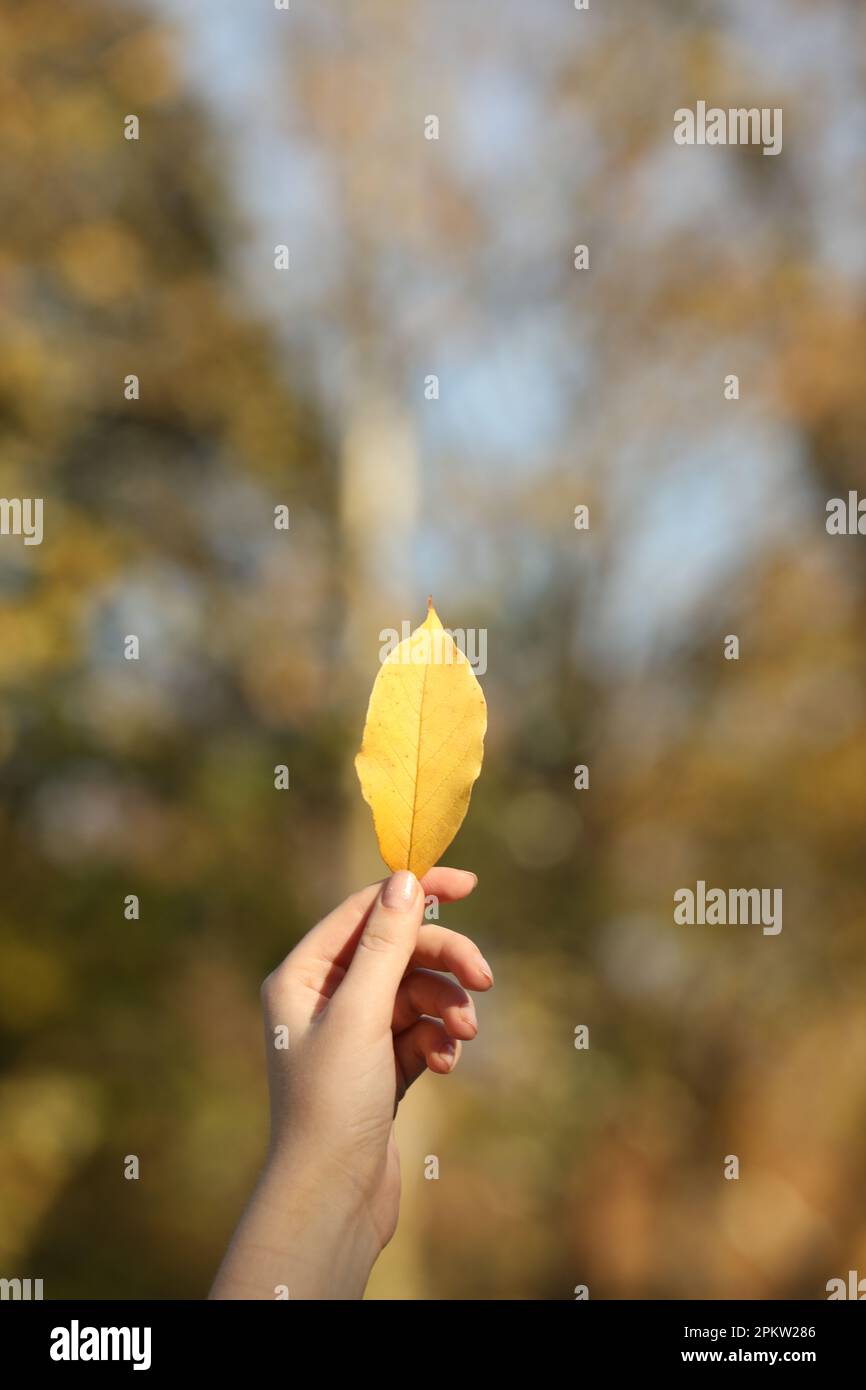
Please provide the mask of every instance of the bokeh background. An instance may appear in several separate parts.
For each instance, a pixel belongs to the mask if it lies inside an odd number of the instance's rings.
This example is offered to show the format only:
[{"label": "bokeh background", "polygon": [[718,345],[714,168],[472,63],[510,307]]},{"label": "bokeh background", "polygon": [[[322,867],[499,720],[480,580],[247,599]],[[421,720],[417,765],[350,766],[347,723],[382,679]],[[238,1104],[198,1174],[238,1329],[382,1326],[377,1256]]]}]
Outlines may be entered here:
[{"label": "bokeh background", "polygon": [[[260,1163],[267,1123],[257,985],[302,933],[345,892],[382,872],[352,768],[383,629],[421,620],[430,591],[447,626],[487,629],[490,726],[484,771],[449,861],[478,871],[479,890],[442,919],[477,938],[498,977],[457,1075],[413,1087],[399,1120],[406,1192],[400,1232],[373,1274],[371,1298],[570,1298],[579,1283],[595,1297],[824,1297],[827,1279],[866,1267],[866,668],[866,540],[825,534],[826,499],[866,485],[866,31],[855,0],[623,0],[578,13],[568,0],[294,0],[287,15],[266,0],[6,1],[1,13],[0,494],[46,498],[44,544],[0,540],[0,838],[0,1275],[44,1278],[46,1297],[203,1297]],[[784,107],[784,152],[674,145],[673,110],[696,103]],[[710,885],[784,888],[784,930],[674,926],[671,895],[701,877]],[[141,661],[123,660],[125,634],[140,635]],[[141,117],[140,142],[121,138],[127,113]],[[740,662],[722,659],[725,634],[740,636]],[[273,789],[275,764],[291,767],[291,791]],[[726,1154],[740,1156],[740,1182],[722,1179]],[[291,506],[290,533],[272,527],[277,504]],[[575,244],[590,245],[590,270],[573,270]],[[579,502],[591,505],[590,532],[572,526]],[[291,270],[274,270],[275,244],[290,246]],[[129,372],[141,376],[140,402],[122,396]],[[572,788],[577,763],[590,765],[590,790]],[[135,1153],[142,1178],[124,1181],[123,1156]],[[438,143],[422,138],[428,113],[442,122]],[[723,398],[729,372],[740,375],[741,400]],[[141,896],[141,920],[123,918],[129,893]],[[573,1047],[577,1024],[590,1026],[590,1050]],[[424,399],[427,374],[440,376],[440,399]],[[440,1180],[423,1179],[428,1154],[439,1156]]]}]

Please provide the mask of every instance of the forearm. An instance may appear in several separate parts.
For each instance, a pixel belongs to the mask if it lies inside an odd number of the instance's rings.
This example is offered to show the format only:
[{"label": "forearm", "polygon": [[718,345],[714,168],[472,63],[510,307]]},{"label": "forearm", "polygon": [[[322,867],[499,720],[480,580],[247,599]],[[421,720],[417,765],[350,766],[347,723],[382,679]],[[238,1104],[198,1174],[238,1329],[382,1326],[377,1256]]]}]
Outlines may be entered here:
[{"label": "forearm", "polygon": [[380,1249],[368,1216],[349,1192],[329,1190],[319,1175],[296,1161],[269,1161],[240,1221],[209,1296],[218,1300],[271,1300],[281,1297],[303,1300],[360,1300]]}]

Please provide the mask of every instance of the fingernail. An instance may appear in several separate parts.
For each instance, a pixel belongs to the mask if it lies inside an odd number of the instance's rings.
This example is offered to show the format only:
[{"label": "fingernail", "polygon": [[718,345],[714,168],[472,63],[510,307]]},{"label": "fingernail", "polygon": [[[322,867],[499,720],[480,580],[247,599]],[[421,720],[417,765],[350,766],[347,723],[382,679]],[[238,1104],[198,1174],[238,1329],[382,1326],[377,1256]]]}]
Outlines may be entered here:
[{"label": "fingernail", "polygon": [[447,1040],[438,1050],[438,1054],[452,1067],[456,1057],[456,1042],[453,1040]]},{"label": "fingernail", "polygon": [[479,1027],[477,1017],[474,1006],[468,1006],[463,1011],[464,1015],[468,1022],[476,1034],[477,1034]]},{"label": "fingernail", "polygon": [[382,903],[388,908],[405,909],[409,907],[414,899],[418,885],[418,881],[413,873],[405,869],[392,874],[385,884],[382,891]]},{"label": "fingernail", "polygon": [[492,984],[494,981],[493,973],[485,958],[479,953],[478,962],[480,968],[490,981]]}]

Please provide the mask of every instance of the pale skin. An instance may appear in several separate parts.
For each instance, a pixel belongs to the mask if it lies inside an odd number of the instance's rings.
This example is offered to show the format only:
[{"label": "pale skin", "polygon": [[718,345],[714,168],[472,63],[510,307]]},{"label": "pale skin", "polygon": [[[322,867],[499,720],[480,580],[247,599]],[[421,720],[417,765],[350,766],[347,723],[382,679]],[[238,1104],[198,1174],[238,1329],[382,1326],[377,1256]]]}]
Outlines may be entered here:
[{"label": "pale skin", "polygon": [[[491,971],[477,947],[467,937],[423,919],[425,895],[432,894],[445,904],[468,896],[477,882],[474,873],[435,867],[420,881],[404,870],[353,894],[308,933],[262,985],[271,1110],[271,1139],[265,1166],[219,1270],[210,1297],[228,1299],[293,1299],[360,1299],[374,1263],[396,1229],[400,1196],[400,1163],[394,1136],[395,1112],[408,1087],[426,1071],[447,1075],[457,1066],[462,1044],[474,1038],[479,1028],[470,991],[486,991],[494,983]],[[278,1029],[288,1029],[289,1048],[274,1046]]]}]

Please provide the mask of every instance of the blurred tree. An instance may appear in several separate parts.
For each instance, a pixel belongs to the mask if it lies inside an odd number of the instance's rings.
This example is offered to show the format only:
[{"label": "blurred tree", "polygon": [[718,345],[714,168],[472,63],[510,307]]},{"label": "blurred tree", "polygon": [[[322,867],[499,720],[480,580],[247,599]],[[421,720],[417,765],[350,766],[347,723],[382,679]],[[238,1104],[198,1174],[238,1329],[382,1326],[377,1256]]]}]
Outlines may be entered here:
[{"label": "blurred tree", "polygon": [[[330,563],[335,472],[326,432],[295,359],[278,349],[238,291],[235,265],[241,228],[226,196],[204,116],[184,90],[170,32],[131,7],[93,0],[71,6],[12,1],[0,15],[0,114],[5,132],[0,239],[0,492],[45,498],[45,540],[39,548],[4,539],[0,577],[2,855],[10,870],[0,922],[3,1202],[0,1211],[0,1261],[5,1269],[32,1263],[46,1274],[46,1294],[201,1295],[259,1153],[264,1122],[254,987],[299,931],[315,872],[296,888],[288,865],[306,859],[326,864],[318,819],[335,814],[332,769],[343,745],[328,698],[330,612],[341,602]],[[306,790],[302,822],[273,788],[277,762]],[[141,1182],[124,1181],[122,1160],[130,1151],[141,1157]],[[274,507],[290,507],[291,531],[275,530]],[[139,636],[141,660],[124,660],[124,638]],[[125,118],[139,116],[140,140],[124,139]],[[123,915],[129,894],[140,899],[140,920]],[[130,373],[141,383],[138,399],[125,390]]]}]

